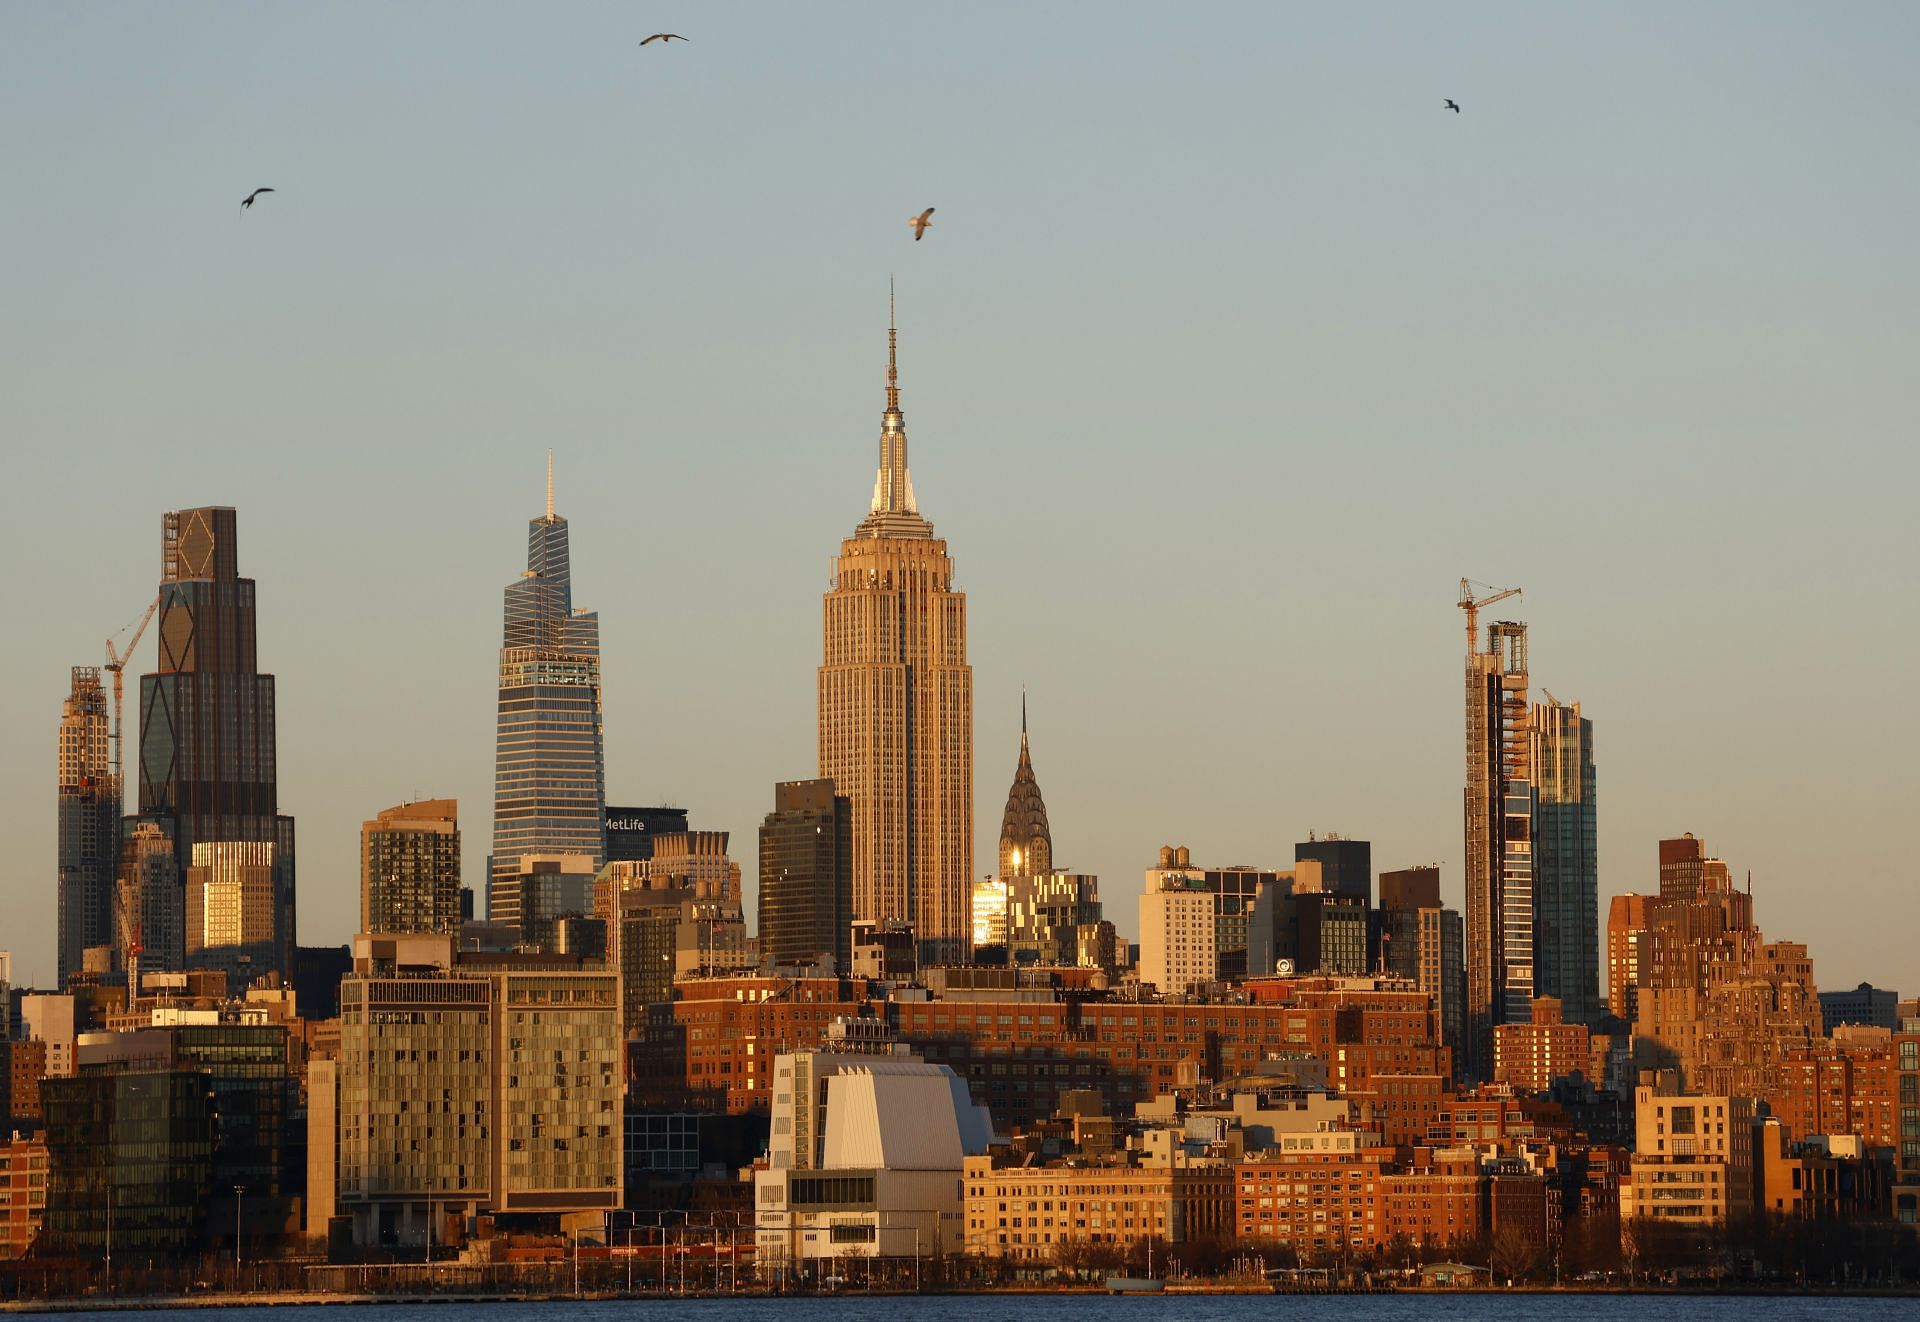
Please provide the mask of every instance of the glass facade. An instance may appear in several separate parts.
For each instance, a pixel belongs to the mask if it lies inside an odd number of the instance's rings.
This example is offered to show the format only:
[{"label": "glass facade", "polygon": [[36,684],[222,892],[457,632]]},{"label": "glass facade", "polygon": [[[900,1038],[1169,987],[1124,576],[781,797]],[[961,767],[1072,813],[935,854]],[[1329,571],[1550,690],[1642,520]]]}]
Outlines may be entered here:
[{"label": "glass facade", "polygon": [[831,779],[777,783],[774,811],[765,818],[759,831],[759,925],[762,955],[778,967],[805,967],[832,960],[835,971],[843,973],[850,969],[852,906],[852,805],[848,797],[836,794]]},{"label": "glass facade", "polygon": [[235,512],[229,508],[198,508],[166,514],[163,525],[163,570],[157,618],[158,669],[141,678],[139,813],[148,820],[167,823],[184,874],[199,842],[271,842],[270,914],[264,932],[244,946],[208,946],[200,962],[251,976],[273,971],[290,973],[295,939],[294,820],[277,812],[275,680],[257,671],[255,581],[237,576]]},{"label": "glass facade", "polygon": [[1596,780],[1591,720],[1582,716],[1579,704],[1565,705],[1555,702],[1533,705],[1534,855],[1536,874],[1535,934],[1536,994],[1558,997],[1568,1023],[1588,1023],[1599,1014]]},{"label": "glass facade", "polygon": [[[490,883],[519,872],[521,858],[530,854],[585,856],[596,871],[605,858],[605,780],[597,614],[572,608],[569,538],[566,520],[552,514],[550,497],[548,514],[529,523],[528,569],[504,590],[504,624],[498,674],[495,805]],[[490,886],[489,917],[495,919]]]}]

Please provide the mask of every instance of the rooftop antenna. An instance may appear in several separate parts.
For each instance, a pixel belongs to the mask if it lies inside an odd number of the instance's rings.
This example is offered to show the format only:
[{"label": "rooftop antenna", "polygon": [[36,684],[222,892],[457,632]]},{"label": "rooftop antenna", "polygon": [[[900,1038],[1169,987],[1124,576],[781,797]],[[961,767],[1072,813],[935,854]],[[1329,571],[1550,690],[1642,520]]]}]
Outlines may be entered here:
[{"label": "rooftop antenna", "polygon": [[546,520],[551,523],[554,519],[554,484],[553,451],[550,447],[547,452],[546,499]]}]

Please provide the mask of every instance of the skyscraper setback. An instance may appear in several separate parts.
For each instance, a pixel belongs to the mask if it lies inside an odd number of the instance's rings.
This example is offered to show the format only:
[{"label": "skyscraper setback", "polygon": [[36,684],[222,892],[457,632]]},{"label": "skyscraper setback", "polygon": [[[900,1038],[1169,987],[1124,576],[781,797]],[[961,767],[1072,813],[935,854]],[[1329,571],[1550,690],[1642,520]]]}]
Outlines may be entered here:
[{"label": "skyscraper setback", "polygon": [[1466,738],[1465,845],[1467,968],[1466,1074],[1481,1081],[1492,1077],[1493,1026],[1501,1022],[1529,1022],[1534,991],[1534,877],[1532,847],[1532,785],[1528,698],[1527,628],[1523,623],[1500,621],[1486,626],[1484,647],[1473,637],[1466,660]]},{"label": "skyscraper setback", "polygon": [[554,512],[552,452],[548,453],[546,514],[529,522],[528,569],[504,590],[503,646],[499,655],[494,830],[489,869],[490,912],[492,888],[519,875],[523,856],[582,854],[598,869],[604,858],[605,781],[598,621],[595,613],[573,609],[568,523]]},{"label": "skyscraper setback", "polygon": [[897,337],[890,316],[886,394],[879,462],[869,514],[843,543],[823,605],[823,663],[819,670],[819,773],[852,802],[853,919],[904,922],[913,926],[923,964],[963,960],[970,938],[969,908],[972,865],[972,674],[966,658],[965,596],[952,588],[952,562],[929,521],[919,515],[912,488],[897,370]]},{"label": "skyscraper setback", "polygon": [[64,700],[58,738],[58,866],[57,963],[62,988],[70,974],[81,969],[85,949],[112,942],[114,879],[118,861],[121,790],[110,759],[108,704],[99,668],[90,666],[72,668],[70,695]]},{"label": "skyscraper setback", "polygon": [[[249,977],[271,972],[290,973],[296,937],[294,819],[277,811],[275,676],[258,672],[255,582],[237,574],[236,514],[231,507],[204,507],[168,513],[163,521],[163,574],[159,590],[157,670],[141,678],[139,814],[164,826],[173,839],[175,862],[183,877],[205,857],[222,911],[208,930],[216,936],[242,933],[244,943],[211,945],[195,955],[199,963]],[[227,862],[244,856],[265,874],[251,894],[253,921],[226,922]]]}]

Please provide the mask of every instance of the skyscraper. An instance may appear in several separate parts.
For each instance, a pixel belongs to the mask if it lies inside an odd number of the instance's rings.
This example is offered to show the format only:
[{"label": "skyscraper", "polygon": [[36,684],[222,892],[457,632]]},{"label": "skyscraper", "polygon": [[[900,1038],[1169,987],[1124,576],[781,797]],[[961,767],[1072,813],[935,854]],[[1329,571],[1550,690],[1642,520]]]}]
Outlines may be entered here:
[{"label": "skyscraper", "polygon": [[588,858],[594,871],[604,860],[604,756],[597,614],[572,608],[568,523],[554,513],[552,452],[548,454],[546,513],[529,522],[528,569],[504,590],[504,630],[499,662],[494,829],[489,869],[489,917],[494,886],[519,874],[523,856],[577,854]]},{"label": "skyscraper", "polygon": [[129,985],[137,988],[141,971],[181,971],[185,965],[185,883],[169,836],[161,823],[139,817],[127,819],[117,880],[116,942],[126,960]]},{"label": "skyscraper", "polygon": [[898,382],[896,335],[890,319],[886,393],[878,469],[869,514],[843,543],[823,605],[823,663],[819,670],[819,772],[852,802],[854,920],[909,923],[917,938],[921,964],[964,962],[970,937],[969,907],[972,864],[972,676],[966,657],[965,595],[952,589],[952,561],[914,501]]},{"label": "skyscraper", "polygon": [[[295,941],[295,821],[277,810],[275,677],[258,672],[255,582],[237,575],[236,514],[231,507],[204,507],[167,513],[163,523],[163,574],[159,590],[157,670],[141,678],[139,815],[167,828],[181,874],[191,872],[201,845],[262,844],[266,850],[214,850],[209,859],[260,858],[245,866],[267,868],[265,898],[255,893],[255,918],[264,902],[267,917],[255,923],[216,921],[214,934],[249,933],[246,946],[209,941],[191,962],[242,977],[291,972]],[[222,881],[216,893],[224,897],[230,888]]]},{"label": "skyscraper", "polygon": [[382,933],[459,932],[460,840],[455,799],[417,801],[387,809],[361,826],[361,931]]},{"label": "skyscraper", "polygon": [[1567,1024],[1588,1024],[1600,1013],[1598,955],[1599,940],[1595,770],[1592,721],[1582,715],[1579,703],[1563,705],[1549,696],[1549,702],[1533,705],[1531,731],[1535,797],[1534,822],[1536,881],[1536,994],[1559,998]]},{"label": "skyscraper", "polygon": [[1044,875],[1052,870],[1051,836],[1045,805],[1031,762],[1025,700],[1023,695],[1021,733],[1017,766],[1006,804],[998,847],[998,877],[1010,886],[1014,878]]},{"label": "skyscraper", "polygon": [[1295,863],[1310,861],[1320,863],[1322,876],[1321,888],[1328,892],[1359,897],[1363,906],[1371,903],[1372,893],[1371,846],[1369,841],[1348,838],[1332,833],[1311,835],[1309,841],[1296,843]]},{"label": "skyscraper", "polygon": [[1484,649],[1475,641],[1466,658],[1466,737],[1465,848],[1467,954],[1466,1076],[1480,1081],[1492,1078],[1493,1027],[1498,1023],[1530,1021],[1534,968],[1534,887],[1526,624],[1502,621],[1486,626]]},{"label": "skyscraper", "polygon": [[70,694],[64,701],[58,737],[58,874],[57,959],[60,984],[63,988],[69,975],[81,969],[84,949],[112,942],[114,881],[119,849],[120,788],[110,759],[108,704],[98,667],[73,667]]},{"label": "skyscraper", "polygon": [[776,783],[774,808],[763,821],[759,835],[759,930],[762,956],[778,967],[804,967],[833,960],[832,969],[843,975],[850,969],[852,905],[852,803],[837,793],[831,779]]}]

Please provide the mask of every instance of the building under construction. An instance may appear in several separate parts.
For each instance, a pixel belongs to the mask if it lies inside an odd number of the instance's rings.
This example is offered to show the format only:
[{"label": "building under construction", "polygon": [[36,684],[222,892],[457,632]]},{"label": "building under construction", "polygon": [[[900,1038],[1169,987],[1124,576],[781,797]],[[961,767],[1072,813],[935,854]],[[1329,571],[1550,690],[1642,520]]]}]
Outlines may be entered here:
[{"label": "building under construction", "polygon": [[82,970],[86,949],[112,943],[114,879],[119,856],[120,784],[110,757],[108,705],[99,667],[73,667],[70,694],[64,701],[58,739],[58,874],[57,959],[60,984],[63,988],[69,975]]},{"label": "building under construction", "polygon": [[1462,579],[1459,605],[1467,612],[1465,841],[1467,1018],[1465,1074],[1473,1079],[1490,1079],[1493,1065],[1493,1026],[1503,1022],[1529,1022],[1534,994],[1534,914],[1533,803],[1526,624],[1509,621],[1489,623],[1482,641],[1477,622],[1478,609],[1519,593],[1514,588],[1476,599],[1468,581]]}]

